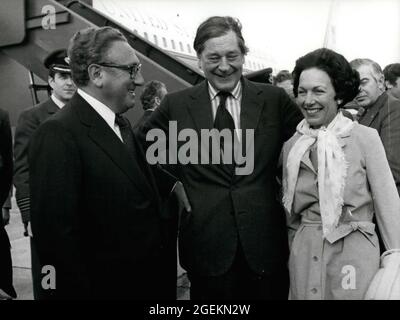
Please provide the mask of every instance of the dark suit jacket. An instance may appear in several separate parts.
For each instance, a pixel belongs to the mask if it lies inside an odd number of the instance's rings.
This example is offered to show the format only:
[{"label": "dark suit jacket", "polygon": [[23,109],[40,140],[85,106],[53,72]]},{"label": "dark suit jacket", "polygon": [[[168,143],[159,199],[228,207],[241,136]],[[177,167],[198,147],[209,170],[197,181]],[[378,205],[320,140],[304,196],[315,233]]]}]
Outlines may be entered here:
[{"label": "dark suit jacket", "polygon": [[[0,109],[0,209],[8,196],[12,181],[12,172],[13,168],[12,153],[12,139],[10,123],[8,113]],[[10,249],[10,243],[5,229],[4,228],[2,216],[0,214],[0,288],[12,297],[16,297],[16,293],[12,284],[12,267]]]},{"label": "dark suit jacket", "polygon": [[134,127],[136,129],[142,126],[147,120],[151,115],[153,112],[153,110],[145,110],[142,116],[136,123]]},{"label": "dark suit jacket", "polygon": [[[22,112],[18,120],[14,138],[14,159],[15,161],[13,182],[16,189],[16,194],[15,194],[17,202],[23,199],[29,198],[29,176],[28,153],[29,141],[39,126],[48,118],[61,109],[57,106],[50,97],[49,99],[41,103]],[[27,223],[30,219],[29,212],[22,211],[22,220]]]},{"label": "dark suit jacket", "polygon": [[[184,269],[196,274],[208,276],[216,276],[225,273],[231,266],[237,249],[238,241],[242,245],[246,258],[252,270],[259,274],[272,272],[279,268],[285,268],[288,250],[285,216],[281,206],[276,199],[278,188],[275,177],[277,173],[277,161],[284,141],[291,137],[301,117],[299,110],[282,89],[268,85],[257,84],[243,79],[243,91],[240,120],[242,129],[255,129],[255,159],[254,170],[250,175],[232,177],[222,166],[209,164],[190,164],[178,166],[178,177],[184,184],[192,206],[192,213],[184,212],[181,218],[179,245],[180,260]],[[211,129],[213,125],[212,110],[207,86],[205,82],[195,87],[167,95],[140,131],[142,141],[146,141],[144,136],[151,128],[160,128],[168,134],[168,121],[177,121],[178,131],[187,128],[195,129],[200,136],[200,129]],[[180,142],[178,147],[184,143]]]},{"label": "dark suit jacket", "polygon": [[[52,298],[121,298],[125,299],[174,298],[176,290],[176,269],[174,279],[166,279],[164,272],[165,256],[163,233],[163,221],[160,214],[160,198],[150,171],[144,160],[140,160],[139,154],[132,156],[125,146],[102,118],[80,95],[76,94],[68,104],[59,112],[42,124],[32,139],[29,152],[31,199],[31,214],[32,230],[41,263],[52,265],[56,268],[57,280],[56,290],[51,291]],[[174,285],[166,290],[164,285],[167,280]]]},{"label": "dark suit jacket", "polygon": [[396,99],[384,92],[377,100],[374,104],[367,108],[365,112],[359,120],[359,123],[369,127],[375,128],[379,134],[385,149],[386,154],[396,185],[399,194],[400,196],[400,100]]}]

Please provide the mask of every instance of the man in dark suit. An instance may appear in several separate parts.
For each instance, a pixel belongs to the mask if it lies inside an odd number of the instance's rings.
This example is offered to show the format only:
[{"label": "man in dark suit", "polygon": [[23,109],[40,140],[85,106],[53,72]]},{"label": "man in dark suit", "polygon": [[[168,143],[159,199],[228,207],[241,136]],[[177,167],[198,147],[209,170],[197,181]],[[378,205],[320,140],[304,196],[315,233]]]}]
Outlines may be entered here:
[{"label": "man in dark suit", "polygon": [[[0,110],[0,208],[8,197],[12,181],[12,172],[13,168],[12,153],[12,139],[10,123],[8,113],[1,109]],[[3,222],[3,215],[0,218],[0,300],[6,299],[16,298],[16,293],[13,287],[12,265],[10,249],[10,244],[8,236],[4,227],[7,222]]]},{"label": "man in dark suit", "polygon": [[[66,49],[60,49],[52,52],[44,59],[44,66],[49,70],[48,83],[52,90],[52,94],[50,98],[39,104],[23,111],[19,117],[15,132],[14,145],[14,156],[15,162],[13,183],[16,189],[16,201],[20,211],[25,230],[25,235],[31,236],[30,227],[30,193],[29,178],[28,149],[31,138],[41,124],[48,118],[60,110],[72,97],[76,90],[76,88],[72,80],[70,67],[66,61],[67,55]],[[38,300],[43,293],[41,283],[41,271],[37,257],[34,242],[31,241],[31,255],[33,288],[34,298]]]},{"label": "man in dark suit", "polygon": [[155,180],[137,145],[128,122],[121,114],[134,106],[136,87],[144,83],[140,70],[141,64],[132,47],[118,30],[108,27],[98,28],[88,28],[77,32],[71,40],[68,51],[73,79],[78,88],[77,92],[68,104],[59,112],[50,118],[38,129],[31,143],[29,157],[30,173],[32,229],[41,264],[53,266],[56,272],[55,288],[49,288],[49,298],[62,299],[154,299],[174,299],[176,294],[176,268],[174,275],[166,274],[166,261],[171,252],[164,249],[163,228],[163,218],[160,213],[161,191],[155,185]]},{"label": "man in dark suit", "polygon": [[[194,43],[199,61],[199,66],[204,72],[207,81],[188,89],[167,95],[140,130],[141,140],[147,148],[148,156],[152,145],[145,136],[160,130],[165,133],[167,147],[172,137],[168,137],[169,125],[176,126],[178,131],[192,136],[194,131],[200,137],[201,131],[214,129],[221,134],[225,129],[233,135],[241,129],[254,134],[254,148],[250,140],[241,142],[249,153],[253,153],[254,168],[242,173],[229,156],[229,138],[240,139],[240,135],[228,137],[222,146],[228,160],[218,164],[196,161],[183,164],[178,157],[178,177],[184,184],[192,209],[191,213],[184,212],[180,219],[179,248],[181,265],[187,270],[191,285],[191,299],[287,299],[288,293],[287,255],[288,249],[285,215],[277,198],[278,186],[276,180],[278,158],[284,141],[291,137],[301,117],[299,110],[283,90],[269,85],[252,83],[242,77],[243,64],[247,51],[239,22],[231,17],[211,17],[199,26]],[[173,156],[167,162],[173,162],[174,149],[167,153]],[[177,150],[185,143],[179,139]],[[208,147],[198,149],[208,152]],[[198,147],[196,141],[190,147]]]},{"label": "man in dark suit", "polygon": [[378,132],[383,143],[388,161],[399,193],[400,195],[400,100],[397,99],[385,92],[385,79],[381,67],[375,61],[368,59],[356,59],[350,62],[352,68],[358,71],[360,75],[360,91],[355,100],[360,108],[357,117],[359,123],[369,127],[375,128]]}]

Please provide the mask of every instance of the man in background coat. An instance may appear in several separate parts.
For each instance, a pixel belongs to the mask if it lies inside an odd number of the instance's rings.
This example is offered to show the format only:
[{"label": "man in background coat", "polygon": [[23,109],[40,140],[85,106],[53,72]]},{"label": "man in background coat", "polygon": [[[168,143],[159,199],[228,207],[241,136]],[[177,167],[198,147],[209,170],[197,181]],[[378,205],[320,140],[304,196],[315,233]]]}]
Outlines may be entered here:
[{"label": "man in background coat", "polygon": [[[16,189],[16,201],[20,211],[25,230],[25,235],[31,236],[30,227],[30,193],[29,176],[28,149],[31,138],[41,124],[48,118],[60,110],[72,97],[76,89],[71,77],[71,70],[66,60],[67,56],[66,49],[60,49],[52,52],[44,59],[44,66],[49,70],[48,83],[52,90],[51,96],[45,101],[22,112],[17,123],[14,140],[14,156],[15,162],[13,183]],[[40,299],[40,295],[44,293],[41,284],[41,278],[42,274],[40,269],[34,242],[31,241],[31,256],[33,287],[34,299]]]},{"label": "man in background coat", "polygon": [[396,99],[385,91],[385,79],[381,67],[375,61],[368,59],[356,59],[350,62],[352,68],[358,71],[360,75],[360,91],[355,100],[360,108],[357,116],[359,123],[369,127],[375,128],[378,132],[383,143],[388,161],[394,178],[399,195],[400,195],[400,100]]}]

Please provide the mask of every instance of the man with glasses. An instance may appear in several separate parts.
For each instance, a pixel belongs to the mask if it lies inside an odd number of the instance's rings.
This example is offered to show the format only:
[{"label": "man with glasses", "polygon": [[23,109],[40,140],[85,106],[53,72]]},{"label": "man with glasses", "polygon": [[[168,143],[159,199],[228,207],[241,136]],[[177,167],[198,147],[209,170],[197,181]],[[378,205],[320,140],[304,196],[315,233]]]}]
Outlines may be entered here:
[{"label": "man with glasses", "polygon": [[[28,147],[31,139],[38,128],[45,120],[63,108],[66,103],[71,99],[75,92],[76,88],[72,80],[70,68],[66,60],[67,56],[66,49],[60,49],[52,52],[45,58],[44,65],[48,70],[48,83],[52,90],[50,98],[35,106],[29,108],[20,114],[16,128],[14,143],[14,157],[15,161],[13,182],[16,189],[16,200],[21,216],[25,231],[24,236],[32,236],[30,229],[30,193],[29,178]],[[34,298],[38,300],[43,293],[41,285],[41,272],[35,248],[34,242],[31,241],[31,258]]]},{"label": "man with glasses", "polygon": [[163,234],[164,222],[160,209],[163,190],[156,187],[154,177],[143,157],[127,120],[121,115],[135,105],[135,88],[145,83],[139,68],[141,64],[134,50],[118,30],[108,27],[83,29],[75,34],[70,42],[68,53],[73,79],[79,89],[67,106],[40,127],[32,142],[30,150],[30,163],[32,230],[37,246],[41,264],[53,266],[56,273],[55,286],[48,288],[49,298],[58,299],[174,299],[176,294],[176,271],[166,265],[167,256],[176,254],[176,246],[172,252],[165,249]]}]

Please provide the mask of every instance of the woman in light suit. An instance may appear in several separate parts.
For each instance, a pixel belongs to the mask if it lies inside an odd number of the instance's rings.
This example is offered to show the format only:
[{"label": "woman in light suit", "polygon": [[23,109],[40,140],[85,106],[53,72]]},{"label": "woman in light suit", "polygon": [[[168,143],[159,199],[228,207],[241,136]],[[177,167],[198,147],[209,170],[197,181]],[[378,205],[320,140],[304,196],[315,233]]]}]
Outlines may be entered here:
[{"label": "woman in light suit", "polygon": [[305,118],[298,126],[295,134],[283,147],[283,182],[284,192],[283,201],[288,214],[289,237],[291,248],[289,263],[290,279],[290,299],[363,299],[370,283],[379,268],[380,248],[373,221],[375,216],[386,250],[400,247],[400,201],[381,141],[376,130],[361,125],[343,116],[338,109],[356,96],[360,82],[358,73],[352,70],[346,59],[341,55],[328,49],[318,49],[298,59],[294,71],[294,93],[298,104]]}]

